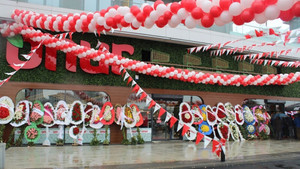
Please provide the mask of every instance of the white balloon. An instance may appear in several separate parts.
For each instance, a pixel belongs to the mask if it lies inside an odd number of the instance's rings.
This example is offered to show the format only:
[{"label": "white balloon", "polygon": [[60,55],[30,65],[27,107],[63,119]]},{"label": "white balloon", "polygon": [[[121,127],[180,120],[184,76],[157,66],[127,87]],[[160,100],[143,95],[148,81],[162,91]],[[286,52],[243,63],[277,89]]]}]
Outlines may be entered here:
[{"label": "white balloon", "polygon": [[212,0],[212,4],[218,6],[219,6],[219,4],[220,0]]},{"label": "white balloon", "polygon": [[156,21],[157,20],[159,16],[157,12],[158,11],[152,11],[149,16],[149,17],[152,21]]},{"label": "white balloon", "polygon": [[202,5],[203,0],[196,0],[196,5],[199,7],[203,6]]},{"label": "white balloon", "polygon": [[159,4],[156,9],[156,10],[159,14],[163,14],[167,9],[166,5],[162,4]]},{"label": "white balloon", "polygon": [[106,20],[102,17],[98,17],[97,20],[97,24],[100,25],[104,25],[105,21]]},{"label": "white balloon", "polygon": [[131,13],[127,13],[124,17],[124,19],[127,23],[131,23],[135,18],[134,17]]},{"label": "white balloon", "polygon": [[262,14],[255,14],[255,18],[254,19],[258,24],[262,24],[266,22],[267,20],[267,18],[266,18],[264,13],[260,13]]},{"label": "white balloon", "polygon": [[228,11],[223,11],[220,16],[221,21],[225,23],[227,23],[231,22],[233,17],[230,15]]},{"label": "white balloon", "polygon": [[232,16],[236,16],[240,15],[242,11],[242,7],[240,3],[236,2],[235,2],[231,4],[229,8],[229,12]]},{"label": "white balloon", "polygon": [[191,29],[196,27],[197,23],[196,22],[192,17],[193,16],[188,16],[185,21],[185,24],[187,28]]},{"label": "white balloon", "polygon": [[110,17],[113,17],[117,15],[117,10],[115,8],[111,8],[108,12],[110,15]]},{"label": "white balloon", "polygon": [[188,17],[188,13],[184,8],[180,8],[182,9],[179,9],[177,13],[178,17],[182,20],[186,19],[187,15]]},{"label": "white balloon", "polygon": [[285,11],[290,9],[290,7],[291,9],[294,3],[294,0],[278,0],[277,2],[277,6],[280,10]]},{"label": "white balloon", "polygon": [[134,19],[132,22],[132,26],[136,28],[138,28],[142,25],[141,24],[138,20],[137,22],[137,19]]},{"label": "white balloon", "polygon": [[181,19],[177,16],[179,15],[173,15],[170,20],[169,22],[169,26],[174,28],[178,26],[181,22]]},{"label": "white balloon", "polygon": [[144,23],[144,27],[148,28],[148,29],[152,28],[153,24],[154,26],[154,21],[152,21],[149,17],[147,18],[146,19]]},{"label": "white balloon", "polygon": [[206,1],[208,0],[204,1],[203,1],[201,5],[203,11],[207,13],[209,13],[212,6],[213,6],[211,2],[212,1]]},{"label": "white balloon", "polygon": [[215,20],[215,25],[220,26],[224,26],[225,24],[220,18],[219,16],[218,18],[215,18],[214,22]]},{"label": "white balloon", "polygon": [[276,5],[272,5],[270,6],[269,6],[266,8],[264,13],[267,19],[269,20],[273,20],[278,18],[280,14],[280,11]]}]

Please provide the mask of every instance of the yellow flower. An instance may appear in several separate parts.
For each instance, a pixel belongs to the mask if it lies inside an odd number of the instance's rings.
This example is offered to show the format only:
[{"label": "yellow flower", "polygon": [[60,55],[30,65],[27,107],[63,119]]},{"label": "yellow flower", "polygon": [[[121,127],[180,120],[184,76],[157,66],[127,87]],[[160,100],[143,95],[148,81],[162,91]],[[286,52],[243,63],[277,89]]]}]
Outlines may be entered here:
[{"label": "yellow flower", "polygon": [[205,113],[202,113],[203,121],[207,121],[207,118]]},{"label": "yellow flower", "polygon": [[208,132],[209,130],[209,126],[205,125],[203,125],[202,124],[201,129],[203,132]]}]

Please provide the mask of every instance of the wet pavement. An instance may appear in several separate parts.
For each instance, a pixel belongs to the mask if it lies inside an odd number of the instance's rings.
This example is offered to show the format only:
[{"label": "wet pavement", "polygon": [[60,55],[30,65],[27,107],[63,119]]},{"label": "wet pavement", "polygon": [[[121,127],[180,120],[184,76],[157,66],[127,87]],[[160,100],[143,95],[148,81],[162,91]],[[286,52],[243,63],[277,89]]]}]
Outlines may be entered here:
[{"label": "wet pavement", "polygon": [[15,147],[9,148],[6,152],[5,168],[9,169],[26,168],[107,168],[197,168],[235,168],[252,169],[255,165],[255,169],[266,168],[300,168],[300,140],[253,140],[255,141],[233,142],[226,142],[226,162],[220,162],[220,158],[211,152],[211,143],[207,148],[203,149],[203,142],[197,145],[193,142],[179,141],[157,142],[140,145],[131,145],[87,146],[74,146],[68,145],[60,147],[58,146],[43,147],[39,146],[29,147]]}]

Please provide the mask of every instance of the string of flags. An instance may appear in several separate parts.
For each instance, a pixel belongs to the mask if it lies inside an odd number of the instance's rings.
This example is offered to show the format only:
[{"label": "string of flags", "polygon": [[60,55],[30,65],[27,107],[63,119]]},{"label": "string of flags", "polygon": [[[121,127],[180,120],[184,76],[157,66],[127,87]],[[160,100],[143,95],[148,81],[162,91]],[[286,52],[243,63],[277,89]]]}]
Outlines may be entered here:
[{"label": "string of flags", "polygon": [[225,139],[221,139],[220,141],[216,139],[213,139],[203,134],[198,131],[193,127],[186,124],[185,124],[177,119],[177,118],[167,111],[152,99],[136,82],[126,70],[121,65],[120,70],[120,72],[123,77],[123,81],[127,81],[127,85],[130,85],[131,82],[132,91],[135,92],[137,97],[139,96],[139,101],[141,101],[145,98],[146,106],[148,106],[148,109],[154,108],[154,112],[158,112],[158,117],[159,119],[162,115],[166,114],[166,117],[164,122],[169,124],[169,127],[172,128],[176,122],[178,122],[177,131],[178,132],[181,128],[182,130],[182,136],[184,136],[189,130],[192,134],[196,135],[196,139],[195,144],[197,145],[202,139],[204,142],[204,148],[206,148],[209,144],[209,143],[213,141],[212,153],[213,152],[215,152],[220,157],[221,147],[225,153],[225,144],[226,140]]}]

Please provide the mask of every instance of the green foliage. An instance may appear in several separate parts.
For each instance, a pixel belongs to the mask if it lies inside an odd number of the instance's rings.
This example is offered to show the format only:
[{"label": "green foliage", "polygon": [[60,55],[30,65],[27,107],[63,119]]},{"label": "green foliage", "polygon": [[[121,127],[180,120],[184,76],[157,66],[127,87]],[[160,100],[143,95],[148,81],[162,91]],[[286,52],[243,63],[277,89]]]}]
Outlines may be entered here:
[{"label": "green foliage", "polygon": [[13,138],[14,140],[14,135],[16,128],[14,127],[11,132],[9,136],[8,140],[6,144],[6,149],[10,148],[13,144],[14,146],[14,142]]},{"label": "green foliage", "polygon": [[23,48],[23,39],[21,35],[16,35],[12,37],[7,37],[7,39],[10,43],[16,47],[21,48]]},{"label": "green foliage", "polygon": [[107,125],[105,125],[105,140],[103,141],[103,145],[109,145],[110,143],[108,139],[108,130],[109,126]]},{"label": "green foliage", "polygon": [[59,146],[63,146],[64,144],[64,140],[62,139],[57,139],[56,141],[56,145]]},{"label": "green foliage", "polygon": [[5,127],[5,126],[6,125],[2,124],[0,126],[0,143],[4,142],[3,141],[3,135]]},{"label": "green foliage", "polygon": [[[126,86],[126,84],[121,76],[110,73],[109,75],[101,74],[89,74],[84,72],[80,67],[79,59],[77,59],[77,72],[70,72],[65,67],[65,54],[59,50],[57,53],[57,64],[56,71],[50,71],[45,68],[45,60],[44,56],[40,65],[36,68],[28,70],[23,69],[18,71],[11,79],[11,81],[21,81],[47,83],[70,84],[96,85],[103,86]],[[279,96],[292,97],[299,97],[300,93],[300,83],[296,83],[286,86],[271,85],[269,86],[250,86],[244,87],[211,85],[207,84],[196,84],[183,82],[175,80],[171,80],[164,78],[154,77],[145,75],[141,75],[137,83],[143,88],[152,88],[165,89],[182,90],[205,91],[210,92],[233,93]],[[135,47],[135,53],[131,56],[124,51],[122,55],[125,57],[136,60],[141,60],[142,50],[150,50],[152,49],[170,54],[170,63],[175,64],[183,64],[183,55],[187,53],[186,48],[190,46],[154,41],[138,39],[119,37],[107,35],[101,35],[100,41],[108,44],[112,49],[112,43],[121,44],[128,44]],[[95,47],[97,43],[97,39],[94,34],[88,34],[76,33],[73,35],[73,39],[77,44],[81,39],[91,43],[91,47]],[[11,72],[15,70],[8,66],[5,56],[5,50],[1,50],[0,55],[0,73],[1,71],[0,78],[3,79],[8,77],[3,72]],[[202,62],[202,67],[211,68],[212,62],[209,52],[200,52],[193,55],[200,57]],[[229,70],[238,70],[238,62],[231,57],[227,56],[221,56],[221,58],[229,62]],[[24,43],[24,47],[20,49],[19,54],[27,54],[30,50],[30,46],[28,43]],[[282,73],[300,71],[300,69],[290,68],[281,68]],[[262,68],[260,65],[255,65],[255,72],[261,72]],[[3,48],[5,48],[4,38],[0,38],[3,44]],[[133,76],[137,73],[134,72],[128,72]],[[189,67],[180,67],[184,69]]]},{"label": "green foliage", "polygon": [[132,137],[131,138],[131,145],[136,145],[137,144],[137,140],[135,136],[134,136]]},{"label": "green foliage", "polygon": [[137,127],[137,133],[138,131],[137,139],[137,143],[140,144],[144,144],[144,141],[141,135],[139,127]]},{"label": "green foliage", "polygon": [[245,124],[243,125],[238,125],[240,131],[244,139],[248,140],[248,133],[246,129],[246,125]]},{"label": "green foliage", "polygon": [[22,139],[23,141],[25,131],[26,125],[22,125],[24,126],[21,126],[20,131],[21,129],[21,133],[16,141],[15,145],[17,146],[21,146],[22,144]]},{"label": "green foliage", "polygon": [[97,135],[97,130],[96,129],[92,130],[94,131],[93,136],[94,136],[91,142],[90,143],[91,146],[97,146],[101,143],[100,142],[97,138],[98,134]]},{"label": "green foliage", "polygon": [[28,142],[28,146],[30,146],[30,147],[34,146],[34,142]]},{"label": "green foliage", "polygon": [[124,126],[122,129],[123,139],[121,143],[121,144],[126,145],[130,145],[130,141],[127,139],[126,134],[126,129]]}]

